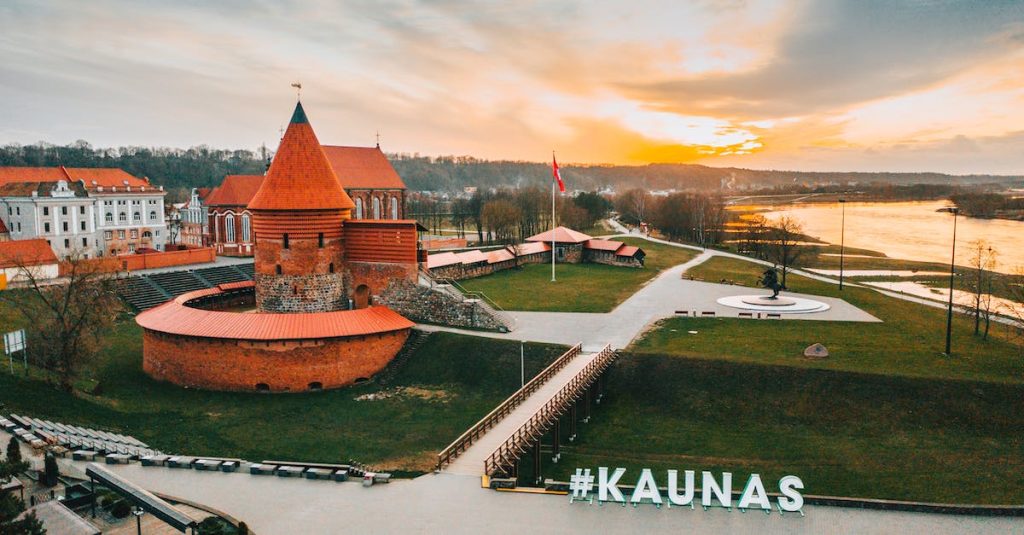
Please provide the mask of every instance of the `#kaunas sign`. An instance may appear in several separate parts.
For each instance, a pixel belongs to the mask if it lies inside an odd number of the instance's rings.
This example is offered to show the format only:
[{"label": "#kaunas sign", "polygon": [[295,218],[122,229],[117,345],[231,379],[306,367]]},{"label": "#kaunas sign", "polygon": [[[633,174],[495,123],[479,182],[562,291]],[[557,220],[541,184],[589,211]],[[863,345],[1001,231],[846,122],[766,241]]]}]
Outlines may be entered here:
[{"label": "#kaunas sign", "polygon": [[[666,504],[674,506],[694,506],[697,499],[704,508],[715,506],[730,508],[772,510],[773,502],[759,474],[750,474],[737,501],[733,499],[733,473],[725,472],[719,477],[708,471],[701,472],[699,497],[696,487],[697,476],[694,470],[683,471],[681,482],[679,470],[666,470],[663,481],[667,487],[664,492],[651,469],[642,469],[631,492],[624,493],[619,485],[626,473],[626,469],[620,467],[611,472],[608,467],[599,467],[596,480],[590,469],[578,468],[570,478],[569,489],[570,500],[592,500],[596,482],[596,498],[599,503]],[[803,505],[803,497],[800,491],[805,487],[798,476],[788,475],[781,478],[774,489],[778,495],[774,500],[779,512],[800,512]]]}]

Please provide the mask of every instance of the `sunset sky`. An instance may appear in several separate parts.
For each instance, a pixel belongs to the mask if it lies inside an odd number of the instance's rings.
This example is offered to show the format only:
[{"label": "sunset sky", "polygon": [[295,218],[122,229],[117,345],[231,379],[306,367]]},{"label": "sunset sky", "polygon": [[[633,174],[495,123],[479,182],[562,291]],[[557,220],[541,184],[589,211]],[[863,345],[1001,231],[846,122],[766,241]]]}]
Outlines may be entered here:
[{"label": "sunset sky", "polygon": [[290,82],[302,81],[303,102],[322,143],[371,146],[379,129],[385,151],[543,161],[556,149],[562,161],[600,163],[692,162],[716,166],[810,170],[873,170],[1024,174],[1024,2],[910,0],[903,2],[616,1],[548,2],[375,1],[215,2],[77,1],[27,2],[0,2],[0,143],[69,142],[82,138],[97,146],[146,145],[185,147],[202,144],[226,148],[274,147],[296,99]]}]

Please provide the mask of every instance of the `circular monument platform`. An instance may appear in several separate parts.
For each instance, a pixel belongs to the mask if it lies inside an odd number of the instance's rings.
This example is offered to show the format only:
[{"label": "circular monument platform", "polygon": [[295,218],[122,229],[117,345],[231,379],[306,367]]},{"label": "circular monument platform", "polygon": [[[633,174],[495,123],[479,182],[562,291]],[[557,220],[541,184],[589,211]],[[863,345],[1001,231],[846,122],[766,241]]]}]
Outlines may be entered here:
[{"label": "circular monument platform", "polygon": [[811,313],[827,311],[830,307],[828,304],[810,299],[794,297],[778,297],[774,299],[767,295],[737,295],[718,298],[717,302],[722,305],[734,308],[750,311],[780,313]]}]

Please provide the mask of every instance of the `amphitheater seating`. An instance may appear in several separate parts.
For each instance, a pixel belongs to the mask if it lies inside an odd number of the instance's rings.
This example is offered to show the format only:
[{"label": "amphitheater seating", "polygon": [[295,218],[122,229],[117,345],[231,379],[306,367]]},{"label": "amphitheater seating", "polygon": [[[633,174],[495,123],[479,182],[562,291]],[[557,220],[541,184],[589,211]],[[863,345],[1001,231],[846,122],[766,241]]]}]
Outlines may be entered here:
[{"label": "amphitheater seating", "polygon": [[133,307],[141,311],[154,307],[166,301],[169,297],[169,295],[160,290],[159,287],[151,283],[147,278],[138,276],[121,279],[118,283],[118,294]]},{"label": "amphitheater seating", "polygon": [[254,263],[248,263],[246,264],[235,265],[231,267],[233,267],[246,276],[248,280],[254,279]]},{"label": "amphitheater seating", "polygon": [[254,265],[250,264],[232,265],[133,276],[118,281],[118,293],[128,304],[140,311],[148,310],[165,302],[169,299],[190,291],[212,287],[221,284],[247,281],[254,279]]},{"label": "amphitheater seating", "polygon": [[177,296],[192,291],[208,288],[212,286],[195,276],[191,271],[176,271],[172,272],[155,273],[145,276],[157,284],[165,291],[173,296]]},{"label": "amphitheater seating", "polygon": [[241,272],[233,266],[220,266],[218,267],[198,269],[194,272],[203,279],[213,285],[246,281],[252,279]]},{"label": "amphitheater seating", "polygon": [[62,424],[30,417],[11,414],[8,419],[0,417],[0,425],[29,443],[29,437],[37,437],[52,446],[62,446],[75,451],[92,452],[103,455],[116,454],[131,457],[137,457],[158,454],[143,442],[130,436],[66,424]]}]

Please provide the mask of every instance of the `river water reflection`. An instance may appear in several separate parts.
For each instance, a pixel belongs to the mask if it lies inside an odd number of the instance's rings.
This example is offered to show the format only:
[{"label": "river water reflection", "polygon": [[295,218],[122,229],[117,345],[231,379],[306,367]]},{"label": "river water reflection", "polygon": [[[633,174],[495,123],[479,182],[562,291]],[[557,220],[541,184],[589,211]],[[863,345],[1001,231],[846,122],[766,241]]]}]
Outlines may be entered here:
[{"label": "river water reflection", "polygon": [[[845,241],[846,246],[880,251],[893,258],[949,263],[950,259],[953,223],[951,214],[935,211],[949,204],[945,201],[924,202],[864,203],[846,202]],[[998,251],[998,271],[1008,273],[1024,267],[1024,221],[978,219],[959,216],[957,226],[957,264],[969,265],[968,245],[974,240],[985,239]],[[807,234],[835,244],[840,242],[841,220],[841,204],[831,203],[766,207],[773,210],[764,214],[769,219],[785,214],[795,217],[801,221]]]}]

